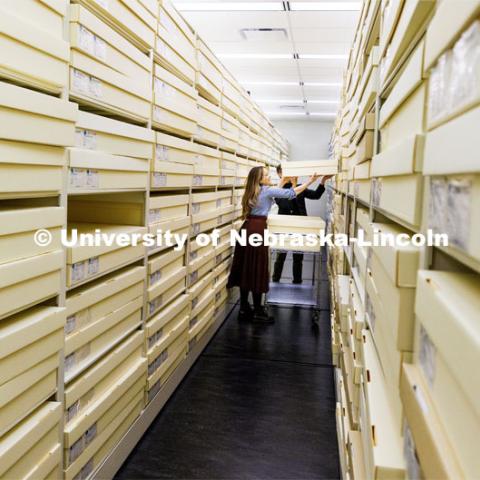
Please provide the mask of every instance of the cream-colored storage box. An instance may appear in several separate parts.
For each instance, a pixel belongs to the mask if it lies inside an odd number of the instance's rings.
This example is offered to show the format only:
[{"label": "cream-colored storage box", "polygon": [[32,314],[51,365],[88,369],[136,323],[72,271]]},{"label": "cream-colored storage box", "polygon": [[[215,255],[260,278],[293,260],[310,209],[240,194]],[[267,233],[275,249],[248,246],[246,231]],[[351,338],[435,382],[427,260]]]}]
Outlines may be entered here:
[{"label": "cream-colored storage box", "polygon": [[77,118],[77,105],[63,100],[13,85],[0,82],[0,198],[57,194],[62,188],[62,166],[66,163],[63,147],[74,145],[74,125]]},{"label": "cream-colored storage box", "polygon": [[[78,223],[79,224],[69,224],[68,228],[69,232],[69,241],[73,241],[76,236],[80,239],[82,234],[94,235],[96,230],[100,230],[103,235],[117,236],[126,233],[125,246],[120,246],[115,240],[109,245],[104,240],[101,246],[76,245],[72,247],[67,247],[67,286],[71,287],[92,279],[107,272],[120,268],[125,265],[139,259],[144,255],[145,249],[141,241],[134,245],[129,245],[131,239],[127,236],[134,235],[140,236],[146,233],[146,228],[126,225]],[[116,237],[117,240],[122,237]]]},{"label": "cream-colored storage box", "polygon": [[319,217],[290,216],[280,215],[268,215],[268,229],[270,233],[295,233],[303,235],[309,234],[316,235],[320,235],[320,233],[325,227],[324,221]]},{"label": "cream-colored storage box", "polygon": [[319,160],[317,161],[287,162],[282,162],[282,174],[286,177],[298,177],[311,176],[315,173],[318,175],[335,175],[338,171],[338,165],[336,160]]},{"label": "cream-colored storage box", "polygon": [[[19,6],[17,2],[2,2],[0,9],[0,48],[2,55],[0,62],[0,68],[1,76],[13,82],[17,82],[54,93],[59,94],[68,82],[69,44],[63,38],[63,24],[67,6],[64,2],[44,2],[37,0],[28,0]],[[34,17],[35,22],[28,21]]]},{"label": "cream-colored storage box", "polygon": [[92,0],[75,0],[75,2],[83,5],[128,40],[143,51],[146,52],[154,46],[156,25],[156,18],[158,14],[158,6],[156,1],[152,0],[107,0],[109,2]]},{"label": "cream-colored storage box", "polygon": [[[184,261],[183,257],[173,258],[170,266],[171,270],[155,282],[149,282],[149,287],[147,292],[148,306],[148,315],[151,316],[158,312],[162,308],[185,291],[186,283],[187,267],[180,265],[184,265]],[[149,260],[149,268],[154,274],[155,262],[164,262],[175,256],[170,253],[166,253],[167,260],[159,257]],[[168,271],[167,263],[166,270]]]},{"label": "cream-colored storage box", "polygon": [[196,161],[194,165],[193,187],[209,187],[216,186],[219,184],[220,166],[220,158],[221,152],[215,149],[201,145],[197,145],[197,152]]},{"label": "cream-colored storage box", "polygon": [[66,386],[64,393],[65,409],[65,433],[72,434],[85,421],[85,414],[92,413],[92,407],[99,402],[103,402],[117,388],[123,388],[126,373],[136,374],[137,369],[146,371],[146,364],[143,356],[144,334],[138,331],[129,336],[108,353],[96,362],[80,376]]},{"label": "cream-colored storage box", "polygon": [[217,192],[193,193],[192,196],[192,214],[204,213],[208,212],[215,211],[221,207],[231,205],[232,200],[231,191],[219,191]]},{"label": "cream-colored storage box", "polygon": [[184,20],[173,7],[169,1],[163,0],[160,3],[156,44],[156,53],[157,59],[163,66],[188,83],[188,84],[193,85],[195,78],[196,63],[195,40],[195,36],[191,29]]},{"label": "cream-colored storage box", "polygon": [[[190,229],[191,217],[187,215],[187,217],[178,218],[149,225],[149,234],[152,235],[157,236],[157,238],[153,245],[147,247],[149,255],[156,253],[171,247],[177,247],[184,239],[188,238],[188,234]],[[172,237],[169,239],[165,236],[169,231]]]},{"label": "cream-colored storage box", "polygon": [[161,281],[165,281],[170,277],[175,276],[179,271],[180,273],[185,264],[185,246],[179,250],[177,249],[171,249],[149,257],[148,266],[148,287],[152,287]]},{"label": "cream-colored storage box", "polygon": [[169,220],[184,218],[188,216],[189,195],[151,195],[149,205],[149,225]]},{"label": "cream-colored storage box", "polygon": [[198,95],[194,87],[184,82],[168,71],[156,64],[155,65],[153,114],[152,118],[153,126],[159,129],[186,137],[191,137],[196,131],[196,127],[198,118],[197,99]]},{"label": "cream-colored storage box", "polygon": [[0,474],[3,479],[27,479],[31,480],[52,478],[56,478],[53,474],[61,463],[61,447],[59,435],[59,424],[62,416],[61,403],[57,402],[45,402],[24,420],[0,439]]},{"label": "cream-colored storage box", "polygon": [[198,38],[197,41],[197,61],[198,69],[196,79],[196,87],[199,91],[200,94],[214,104],[219,105],[221,98],[221,93],[223,89],[223,77],[220,70],[220,66],[217,59],[202,40]]},{"label": "cream-colored storage box", "polygon": [[186,189],[191,187],[193,180],[193,165],[161,161],[155,160],[151,174],[151,188],[154,189],[169,188]]},{"label": "cream-colored storage box", "polygon": [[480,342],[480,334],[477,321],[480,304],[480,284],[476,275],[436,271],[420,271],[418,275],[415,311],[417,320],[415,344],[415,362],[419,365],[435,409],[438,413],[448,438],[467,478],[475,476],[480,467],[479,459],[475,446],[475,439],[480,426],[480,410],[478,402],[480,384],[472,379],[478,377],[476,363]]},{"label": "cream-colored storage box", "polygon": [[64,263],[63,252],[60,250],[51,252],[6,263],[0,265],[0,318],[10,315],[20,310],[28,307],[54,296],[60,292],[61,278],[61,270]]},{"label": "cream-colored storage box", "polygon": [[151,81],[152,64],[148,56],[124,37],[122,31],[118,32],[90,10],[80,5],[70,5],[70,36],[71,48],[82,51],[118,72],[128,79],[143,85],[148,85]]},{"label": "cream-colored storage box", "polygon": [[[109,63],[105,58],[107,51],[107,45],[102,45],[99,49],[99,42],[94,40],[94,47],[85,45],[89,41],[85,40],[72,43],[70,66],[70,96],[81,103],[95,109],[105,111],[140,122],[145,123],[149,121],[152,97],[151,84],[146,80],[145,75],[129,77],[117,70],[114,64]],[[108,12],[112,14],[116,7],[120,5],[133,16],[134,12],[123,5],[123,0],[114,0],[109,7]],[[105,44],[109,44],[109,49],[114,49],[116,38],[113,34],[100,40]],[[72,23],[72,34],[75,35],[76,30],[81,28],[78,23]],[[95,2],[96,7],[103,10],[102,6]],[[78,21],[80,17],[73,17]],[[86,3],[92,0],[85,0]]]},{"label": "cream-colored storage box", "polygon": [[220,146],[224,149],[233,152],[237,151],[240,135],[239,128],[239,122],[233,117],[227,113],[223,111],[222,126],[222,136]]},{"label": "cream-colored storage box", "polygon": [[198,114],[199,112],[198,120],[197,131],[194,137],[198,142],[216,147],[220,144],[222,112],[220,108],[214,105],[204,98],[198,97]]},{"label": "cream-colored storage box", "polygon": [[192,165],[196,162],[197,153],[196,146],[192,141],[179,138],[159,132],[155,132],[156,137],[155,156],[155,160],[159,162],[171,162]]},{"label": "cream-colored storage box", "polygon": [[65,468],[64,475],[67,480],[72,480],[79,474],[85,479],[96,469],[124,435],[142,410],[144,406],[144,398],[145,376],[141,378],[133,385],[128,390],[97,422],[94,428],[87,430],[82,438],[69,449],[64,451],[64,462]]}]

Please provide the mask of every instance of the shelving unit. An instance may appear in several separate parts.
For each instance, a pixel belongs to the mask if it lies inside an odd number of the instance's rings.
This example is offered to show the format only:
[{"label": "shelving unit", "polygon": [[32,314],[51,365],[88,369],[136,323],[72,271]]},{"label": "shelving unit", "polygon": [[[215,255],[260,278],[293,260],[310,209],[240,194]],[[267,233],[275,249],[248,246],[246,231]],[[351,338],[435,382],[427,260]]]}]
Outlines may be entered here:
[{"label": "shelving unit", "polygon": [[[334,178],[331,196],[330,231],[356,237],[360,228],[371,242],[375,230],[387,234],[405,233],[410,237],[417,233],[447,233],[451,239],[449,247],[404,247],[330,248],[329,269],[332,280],[332,353],[336,367],[337,427],[343,478],[469,478],[480,466],[467,441],[480,426],[478,411],[471,399],[472,385],[463,384],[463,372],[471,363],[468,355],[478,355],[480,328],[472,323],[480,286],[478,257],[471,239],[479,225],[477,183],[479,169],[474,142],[480,96],[474,69],[479,67],[474,52],[480,37],[480,2],[433,1],[364,1],[344,81],[342,100],[331,141],[331,154],[339,163],[339,174]],[[462,336],[468,328],[470,340],[452,341],[455,336]],[[461,364],[446,358],[466,353]],[[449,315],[443,308],[449,302]],[[344,298],[350,297],[348,309]]]},{"label": "shelving unit", "polygon": [[[167,0],[56,1],[20,0],[14,10],[11,2],[0,6],[0,40],[3,54],[0,66],[0,247],[0,330],[4,345],[0,358],[0,476],[73,479],[112,478],[238,300],[225,289],[232,248],[224,242],[227,229],[239,227],[239,196],[249,169],[256,165],[276,166],[287,154],[287,143],[231,75]],[[186,245],[179,253],[168,247],[61,247],[60,229],[73,230],[93,234],[98,227],[105,233],[152,233],[159,228],[188,234]],[[195,237],[219,228],[221,236],[219,247],[196,248]],[[29,241],[35,230],[46,228],[54,238],[48,247],[36,247]],[[36,18],[35,24],[24,21],[29,17]]]}]

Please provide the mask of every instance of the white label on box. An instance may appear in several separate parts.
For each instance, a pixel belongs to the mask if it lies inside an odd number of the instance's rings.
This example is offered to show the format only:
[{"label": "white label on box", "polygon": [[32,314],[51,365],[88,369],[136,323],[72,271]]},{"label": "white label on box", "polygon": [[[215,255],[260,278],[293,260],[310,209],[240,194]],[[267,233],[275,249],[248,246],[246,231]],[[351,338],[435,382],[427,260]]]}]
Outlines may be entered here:
[{"label": "white label on box", "polygon": [[372,181],[372,204],[377,207],[380,206],[381,199],[382,187],[381,179],[379,178],[373,178]]},{"label": "white label on box", "polygon": [[73,72],[73,86],[74,90],[84,94],[90,94],[89,87],[90,80],[89,76],[78,70],[74,69]]},{"label": "white label on box", "polygon": [[442,177],[438,178],[431,177],[430,182],[429,209],[428,221],[429,226],[433,231],[435,233],[447,233],[447,228],[446,221],[447,209],[448,187],[446,179]]},{"label": "white label on box", "polygon": [[153,173],[154,183],[154,187],[162,187],[166,186],[167,182],[167,173],[155,172]]},{"label": "white label on box", "polygon": [[91,77],[90,76],[89,83],[89,93],[94,96],[98,98],[100,98],[103,96],[103,92],[102,85],[101,81],[95,78]]},{"label": "white label on box", "polygon": [[436,347],[435,347],[423,326],[420,326],[420,334],[419,357],[419,361],[423,371],[428,384],[432,389],[435,378],[436,368],[435,355],[436,357]]},{"label": "white label on box", "polygon": [[405,421],[404,428],[404,456],[409,480],[421,480],[422,476],[421,474],[420,465],[416,453],[415,445],[413,437],[407,423]]},{"label": "white label on box", "polygon": [[446,221],[447,221],[447,230],[450,243],[464,250],[468,250],[468,244],[470,232],[470,225],[474,220],[471,216],[471,194],[472,184],[470,180],[462,179],[451,179],[448,185],[448,197]]},{"label": "white label on box", "polygon": [[93,150],[96,149],[97,145],[96,140],[96,132],[91,131],[87,130],[83,130],[83,147],[89,149]]},{"label": "white label on box", "polygon": [[86,172],[86,186],[92,188],[98,188],[99,186],[99,174],[98,170],[91,169],[87,169]]},{"label": "white label on box", "polygon": [[217,218],[217,223],[218,225],[222,223],[223,219],[223,216],[221,215],[220,214]]},{"label": "white label on box", "polygon": [[192,203],[192,213],[195,214],[199,212],[200,210],[200,203]]},{"label": "white label on box", "polygon": [[150,285],[154,285],[156,283],[162,278],[162,274],[161,270],[159,270],[150,275]]},{"label": "white label on box", "polygon": [[190,284],[191,284],[197,281],[198,277],[198,271],[196,271],[191,273],[189,279],[190,277]]},{"label": "white label on box", "polygon": [[153,113],[154,119],[160,123],[162,122],[163,112],[161,108],[155,105]]},{"label": "white label on box", "polygon": [[107,46],[106,42],[102,39],[96,36],[94,38],[94,55],[98,58],[105,61],[107,56]]},{"label": "white label on box", "polygon": [[96,423],[94,424],[86,430],[85,435],[85,446],[87,446],[96,438],[97,432],[97,425]]},{"label": "white label on box", "polygon": [[70,334],[76,329],[76,319],[77,321],[76,315],[72,315],[68,317],[67,317],[65,326],[64,331],[65,329],[65,335],[69,335]]},{"label": "white label on box", "polygon": [[376,318],[371,299],[368,293],[365,294],[366,309],[366,313],[368,316],[369,320],[369,324],[373,332],[375,331],[375,326]]},{"label": "white label on box", "polygon": [[156,145],[156,159],[160,161],[168,161],[169,159],[169,148],[166,146],[160,145]]},{"label": "white label on box", "polygon": [[70,422],[73,418],[75,418],[78,413],[80,409],[80,400],[78,400],[68,408],[66,412],[66,423]]},{"label": "white label on box", "polygon": [[85,277],[85,263],[83,262],[78,262],[76,263],[71,265],[71,277],[72,283],[75,283],[80,281],[84,279]]},{"label": "white label on box", "polygon": [[193,234],[198,234],[200,231],[200,223],[197,223],[193,224]]},{"label": "white label on box", "polygon": [[88,258],[87,265],[88,263],[87,275],[90,276],[98,274],[99,270],[99,257],[94,257],[89,259]]},{"label": "white label on box", "polygon": [[194,175],[193,178],[193,185],[196,186],[201,186],[203,183],[203,176],[201,175]]},{"label": "white label on box", "polygon": [[149,217],[149,223],[154,223],[158,222],[161,218],[160,209],[151,209],[150,211],[149,209],[149,214],[148,219]]},{"label": "white label on box", "polygon": [[190,259],[191,261],[195,260],[198,256],[198,252],[197,251],[194,251],[190,252]]},{"label": "white label on box", "polygon": [[83,436],[75,442],[69,449],[69,464],[72,464],[82,453],[84,449],[84,438]]},{"label": "white label on box", "polygon": [[95,46],[94,48],[95,38],[94,34],[82,25],[80,25],[79,30],[79,47],[89,53],[94,55]]},{"label": "white label on box", "polygon": [[72,167],[74,168],[70,168],[70,186],[71,186],[75,188],[81,188],[85,187],[87,180],[87,170],[82,168],[78,168]]},{"label": "white label on box", "polygon": [[218,208],[222,206],[222,199],[217,199],[216,202],[216,207]]},{"label": "white label on box", "polygon": [[226,178],[225,176],[221,176],[220,179],[220,185],[222,185],[222,186],[226,184]]}]

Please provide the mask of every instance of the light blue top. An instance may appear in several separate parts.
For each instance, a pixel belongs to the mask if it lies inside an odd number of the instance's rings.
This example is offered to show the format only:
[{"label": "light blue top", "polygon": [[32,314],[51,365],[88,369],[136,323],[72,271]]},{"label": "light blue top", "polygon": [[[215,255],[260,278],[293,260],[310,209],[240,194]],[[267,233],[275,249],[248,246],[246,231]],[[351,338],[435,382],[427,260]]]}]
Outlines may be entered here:
[{"label": "light blue top", "polygon": [[266,186],[262,186],[258,197],[256,206],[251,210],[250,215],[261,216],[267,216],[270,210],[274,203],[274,198],[285,198],[290,200],[295,198],[296,194],[292,187],[288,189]]}]

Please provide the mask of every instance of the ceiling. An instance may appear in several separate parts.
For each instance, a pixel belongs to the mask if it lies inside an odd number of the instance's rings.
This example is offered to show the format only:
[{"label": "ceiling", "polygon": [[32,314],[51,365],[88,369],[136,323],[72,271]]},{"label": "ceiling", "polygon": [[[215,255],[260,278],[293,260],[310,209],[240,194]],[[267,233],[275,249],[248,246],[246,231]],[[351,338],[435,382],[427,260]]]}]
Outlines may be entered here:
[{"label": "ceiling", "polygon": [[324,1],[267,1],[253,0],[234,1],[172,0],[176,7],[231,72],[251,94],[253,99],[273,118],[303,119],[307,118],[332,120],[337,110],[343,74],[358,19],[361,2],[347,2],[343,0]]}]

